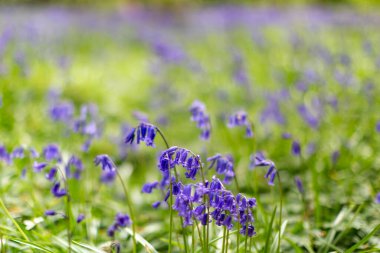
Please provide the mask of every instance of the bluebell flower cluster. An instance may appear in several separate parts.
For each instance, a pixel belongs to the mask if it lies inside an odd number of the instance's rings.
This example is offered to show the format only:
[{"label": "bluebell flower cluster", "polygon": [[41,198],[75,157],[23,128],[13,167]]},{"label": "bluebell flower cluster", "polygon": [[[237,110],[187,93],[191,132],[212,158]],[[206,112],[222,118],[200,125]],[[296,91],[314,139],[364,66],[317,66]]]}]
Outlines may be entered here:
[{"label": "bluebell flower cluster", "polygon": [[131,225],[132,223],[131,219],[130,219],[129,215],[121,213],[117,213],[115,217],[114,223],[110,226],[109,227],[107,231],[107,235],[110,237],[114,237],[117,230],[120,228],[126,227]]},{"label": "bluebell flower cluster", "polygon": [[241,126],[245,127],[246,131],[246,136],[250,138],[253,137],[253,133],[252,124],[249,122],[247,114],[245,111],[237,111],[237,112],[230,116],[229,119],[227,126],[231,128],[236,127],[241,127]]},{"label": "bluebell flower cluster", "polygon": [[200,156],[193,154],[190,150],[174,146],[162,152],[159,158],[158,167],[166,176],[169,170],[173,168],[178,165],[186,169],[185,177],[190,179],[195,180],[198,172],[201,168]]},{"label": "bluebell flower cluster", "polygon": [[266,174],[265,173],[265,177],[268,181],[268,184],[272,186],[274,185],[275,175],[276,177],[277,171],[274,162],[265,158],[263,154],[260,152],[257,153],[250,156],[250,169],[253,169],[257,167],[268,167],[268,170]]},{"label": "bluebell flower cluster", "polygon": [[109,183],[113,182],[116,176],[116,167],[114,163],[111,158],[107,155],[105,155],[107,154],[97,155],[94,161],[95,165],[98,166],[100,165],[102,169],[101,180],[104,183]]},{"label": "bluebell flower cluster", "polygon": [[223,156],[219,154],[215,154],[217,155],[208,158],[206,161],[211,162],[208,168],[209,169],[213,168],[215,164],[215,171],[219,174],[224,175],[223,183],[227,184],[231,183],[231,182],[235,176],[234,167],[234,161],[231,155],[227,155],[223,157]]},{"label": "bluebell flower cluster", "polygon": [[201,133],[200,138],[204,140],[208,140],[210,137],[211,129],[211,125],[209,116],[206,111],[205,105],[201,102],[197,100],[192,103],[192,104],[190,108],[191,115],[191,120],[196,122],[199,129],[201,129]]},{"label": "bluebell flower cluster", "polygon": [[129,133],[126,137],[125,139],[125,143],[131,144],[135,143],[138,144],[141,142],[145,142],[146,145],[154,147],[154,140],[156,136],[157,132],[157,130],[155,126],[147,123],[140,123],[138,127],[136,128],[132,128]]},{"label": "bluebell flower cluster", "polygon": [[94,139],[102,136],[103,130],[103,125],[98,115],[98,110],[95,104],[85,104],[81,106],[79,115],[75,118],[75,107],[71,101],[65,101],[61,100],[59,92],[51,91],[48,95],[48,99],[50,104],[49,111],[49,115],[52,120],[57,122],[61,122],[67,126],[67,130],[80,134],[86,138],[86,139],[82,146],[82,151],[88,151]]},{"label": "bluebell flower cluster", "polygon": [[222,183],[218,178],[214,176],[211,182],[184,185],[180,182],[173,184],[173,195],[176,197],[172,208],[178,212],[179,216],[183,217],[184,222],[183,226],[187,226],[192,225],[194,221],[198,221],[204,226],[214,221],[217,226],[223,226],[230,230],[231,230],[236,222],[241,226],[240,234],[251,236],[255,235],[253,224],[254,220],[252,210],[256,205],[256,201],[254,198],[248,199],[240,194],[234,196],[230,191],[226,190]]}]

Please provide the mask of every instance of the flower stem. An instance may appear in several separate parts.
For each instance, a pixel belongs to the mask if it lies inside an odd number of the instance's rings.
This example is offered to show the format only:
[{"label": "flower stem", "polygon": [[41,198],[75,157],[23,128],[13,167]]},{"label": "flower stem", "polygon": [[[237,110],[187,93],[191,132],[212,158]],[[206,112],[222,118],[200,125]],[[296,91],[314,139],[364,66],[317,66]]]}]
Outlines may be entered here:
[{"label": "flower stem", "polygon": [[225,251],[227,253],[228,253],[228,249],[229,239],[229,230],[227,230],[226,242]]},{"label": "flower stem", "polygon": [[226,232],[226,226],[224,226],[223,232],[223,236],[222,249],[222,253],[224,253],[225,246]]},{"label": "flower stem", "polygon": [[116,169],[116,173],[122,186],[126,200],[127,204],[130,214],[132,221],[132,229],[133,235],[132,233],[133,247],[133,252],[136,253],[137,251],[136,234],[136,226],[135,224],[136,222],[132,206],[131,204],[129,195],[127,189],[119,172]]},{"label": "flower stem", "polygon": [[278,243],[277,252],[280,252],[281,239],[281,235],[282,219],[282,210],[283,200],[283,196],[282,185],[279,171],[277,171],[277,175],[279,184],[280,198],[280,209],[279,226],[279,237]]},{"label": "flower stem", "polygon": [[169,184],[170,190],[169,205],[170,217],[169,234],[169,238],[168,253],[171,253],[172,237],[173,219],[173,214],[172,207],[173,203],[172,186],[172,181],[170,178],[170,186]]}]

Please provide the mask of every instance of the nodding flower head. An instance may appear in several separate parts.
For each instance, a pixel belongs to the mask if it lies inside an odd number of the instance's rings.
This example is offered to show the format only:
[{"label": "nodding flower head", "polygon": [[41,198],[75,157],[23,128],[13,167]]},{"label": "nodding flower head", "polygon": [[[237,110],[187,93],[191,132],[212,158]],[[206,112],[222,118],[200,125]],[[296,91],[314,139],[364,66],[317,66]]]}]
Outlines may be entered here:
[{"label": "nodding flower head", "polygon": [[152,183],[147,183],[143,185],[142,190],[143,193],[152,193],[152,190],[158,187],[158,182],[154,182]]},{"label": "nodding flower head", "polygon": [[81,213],[81,214],[78,215],[76,221],[78,224],[82,222],[85,218],[85,215]]},{"label": "nodding flower head", "polygon": [[301,177],[296,176],[295,178],[295,182],[298,190],[302,195],[304,193],[304,189],[303,184],[300,178]]},{"label": "nodding flower head", "polygon": [[192,103],[192,104],[190,108],[190,112],[192,113],[191,120],[196,122],[199,129],[201,129],[201,139],[205,140],[209,140],[211,130],[211,126],[210,119],[206,111],[205,106],[202,102],[201,102],[197,100]]},{"label": "nodding flower head", "polygon": [[246,128],[246,137],[250,137],[249,138],[253,137],[253,133],[252,124],[249,122],[247,114],[245,111],[239,111],[237,112],[236,112],[229,117],[229,120],[227,126],[231,128],[235,127],[239,127],[242,126]]},{"label": "nodding flower head", "polygon": [[299,142],[297,141],[293,141],[292,146],[292,154],[296,156],[300,156],[301,154],[301,147]]},{"label": "nodding flower head", "polygon": [[174,168],[174,166],[179,165],[186,169],[185,177],[195,180],[196,175],[200,169],[201,165],[200,157],[198,155],[194,155],[193,153],[186,149],[174,146],[164,151],[160,156],[158,163],[158,167],[163,173],[168,171],[170,169]]},{"label": "nodding flower head", "polygon": [[10,155],[12,159],[17,158],[22,159],[24,156],[24,148],[22,147],[18,147],[16,148],[12,151],[11,155]]},{"label": "nodding flower head", "polygon": [[100,166],[99,165],[102,167],[102,171],[101,180],[103,183],[108,183],[113,182],[116,176],[116,167],[114,163],[111,158],[107,155],[105,155],[107,154],[97,155],[94,161],[96,166]]},{"label": "nodding flower head", "polygon": [[277,171],[274,162],[273,162],[270,160],[265,159],[264,155],[260,152],[259,152],[254,155],[251,155],[250,160],[250,168],[252,169],[256,167],[265,167],[269,166],[268,170],[265,176],[268,180],[268,184],[270,185],[274,185],[275,175],[276,177]]},{"label": "nodding flower head", "polygon": [[60,198],[67,195],[67,193],[66,189],[62,188],[61,190],[60,185],[60,183],[58,182],[56,182],[53,186],[51,190],[52,193],[55,197]]},{"label": "nodding flower head", "polygon": [[43,155],[47,161],[50,161],[55,160],[59,162],[61,161],[61,157],[60,152],[58,145],[54,144],[48,144],[43,150]]},{"label": "nodding flower head", "polygon": [[72,103],[70,102],[61,102],[54,104],[50,107],[49,112],[50,118],[54,121],[68,122],[71,121],[74,114],[74,107]]},{"label": "nodding flower head", "polygon": [[130,218],[127,214],[117,213],[119,214],[116,214],[114,223],[110,226],[109,227],[107,231],[107,235],[110,237],[114,237],[115,234],[117,230],[121,227],[125,227],[130,226],[132,222]]},{"label": "nodding flower head", "polygon": [[36,161],[34,161],[33,166],[35,172],[40,172],[45,168],[46,168],[48,164],[44,162],[40,163],[39,163]]},{"label": "nodding flower head", "polygon": [[376,203],[379,204],[380,204],[380,192],[378,193],[377,194],[375,200]]},{"label": "nodding flower head", "polygon": [[145,142],[146,145],[154,147],[154,141],[157,131],[156,127],[150,124],[146,123],[140,123],[140,125],[136,128],[132,128],[132,129],[128,134],[125,139],[125,143],[133,144],[135,140],[135,144],[139,144],[141,142]]},{"label": "nodding flower head", "polygon": [[223,181],[224,183],[229,184],[235,176],[234,167],[234,163],[233,159],[231,155],[227,155],[223,157],[219,154],[216,155],[207,159],[207,161],[211,162],[209,169],[211,169],[216,163],[216,165],[215,169],[218,174],[223,174],[225,177]]},{"label": "nodding flower head", "polygon": [[73,155],[74,156],[71,156],[68,162],[65,167],[67,177],[72,177],[71,174],[71,168],[74,168],[74,172],[73,177],[78,180],[80,179],[81,174],[83,170],[83,165],[81,159]]}]

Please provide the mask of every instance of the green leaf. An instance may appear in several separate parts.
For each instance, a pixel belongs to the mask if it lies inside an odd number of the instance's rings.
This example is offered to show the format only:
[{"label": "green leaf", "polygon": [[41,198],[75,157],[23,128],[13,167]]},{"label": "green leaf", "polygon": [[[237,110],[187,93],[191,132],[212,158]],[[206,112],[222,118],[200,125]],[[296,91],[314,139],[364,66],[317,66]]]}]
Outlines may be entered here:
[{"label": "green leaf", "polygon": [[344,252],[347,253],[351,253],[353,252],[358,248],[369,240],[380,228],[380,224],[378,224],[372,231],[358,242],[346,251]]}]

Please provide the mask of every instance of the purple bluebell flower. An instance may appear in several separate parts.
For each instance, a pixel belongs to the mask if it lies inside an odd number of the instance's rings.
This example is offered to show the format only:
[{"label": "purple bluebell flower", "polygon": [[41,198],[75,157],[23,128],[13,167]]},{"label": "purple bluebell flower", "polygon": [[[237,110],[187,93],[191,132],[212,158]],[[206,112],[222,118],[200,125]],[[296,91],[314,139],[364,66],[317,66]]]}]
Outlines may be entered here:
[{"label": "purple bluebell flower", "polygon": [[270,185],[274,185],[275,175],[276,177],[277,171],[274,162],[271,161],[266,159],[262,153],[259,152],[254,155],[251,155],[250,158],[250,168],[252,169],[256,167],[267,167],[268,165],[268,170],[265,176],[268,180],[268,184]]},{"label": "purple bluebell flower", "polygon": [[133,144],[136,139],[136,144],[138,144],[141,142],[145,142],[146,145],[154,147],[154,141],[157,131],[156,127],[153,125],[146,123],[140,123],[138,127],[136,128],[132,128],[132,129],[125,139],[125,143]]},{"label": "purple bluebell flower", "polygon": [[340,156],[340,152],[337,150],[333,152],[331,156],[331,160],[334,165],[336,164]]},{"label": "purple bluebell flower", "polygon": [[43,150],[43,155],[47,161],[53,161],[51,160],[61,161],[61,157],[60,152],[58,145],[54,144],[48,144]]},{"label": "purple bluebell flower", "polygon": [[152,193],[152,190],[158,187],[158,182],[154,182],[152,183],[147,183],[143,185],[142,190],[143,193]]},{"label": "purple bluebell flower", "polygon": [[380,119],[376,124],[376,131],[380,133]]},{"label": "purple bluebell flower", "polygon": [[43,162],[41,163],[36,162],[38,161],[34,161],[33,166],[35,172],[40,172],[45,168],[47,167],[48,163]]},{"label": "purple bluebell flower", "polygon": [[300,156],[301,154],[301,147],[299,142],[297,141],[293,141],[292,146],[292,154],[296,156]]},{"label": "purple bluebell flower", "polygon": [[102,169],[101,181],[104,183],[109,183],[113,182],[116,176],[116,167],[114,163],[108,155],[104,154],[96,156],[96,157],[94,161],[96,166],[97,166],[101,165]]},{"label": "purple bluebell flower", "polygon": [[153,203],[152,206],[152,207],[156,209],[161,205],[161,201],[157,201]]},{"label": "purple bluebell flower", "polygon": [[72,103],[70,102],[60,102],[56,104],[53,104],[49,110],[49,114],[52,119],[52,120],[56,121],[67,122],[71,121],[74,114],[74,107]]},{"label": "purple bluebell flower", "polygon": [[39,153],[33,148],[31,148],[29,149],[30,155],[32,158],[38,158],[39,157]]},{"label": "purple bluebell flower", "polygon": [[77,225],[78,224],[82,222],[85,218],[85,215],[81,213],[77,216],[76,223],[77,221]]},{"label": "purple bluebell flower", "polygon": [[380,204],[380,192],[378,193],[377,194],[375,199],[375,203]]},{"label": "purple bluebell flower", "polygon": [[69,179],[71,176],[71,168],[74,168],[74,172],[73,175],[75,179],[79,180],[82,172],[83,170],[83,165],[81,159],[73,155],[72,155],[69,160],[65,167],[66,175]]},{"label": "purple bluebell flower", "polygon": [[283,139],[291,139],[292,137],[293,136],[289,133],[283,133],[282,136]]},{"label": "purple bluebell flower", "polygon": [[6,146],[1,146],[0,144],[0,160],[2,160],[8,164],[11,164],[12,163],[12,159],[10,154],[7,151],[5,147]]},{"label": "purple bluebell flower", "polygon": [[256,235],[255,229],[253,225],[248,225],[248,227],[244,225],[244,227],[243,225],[240,231],[240,234],[245,235],[247,235],[249,237],[254,237],[252,236]]},{"label": "purple bluebell flower", "polygon": [[11,155],[10,155],[12,159],[17,158],[22,159],[24,156],[24,148],[22,147],[18,147],[16,148],[12,151]]},{"label": "purple bluebell flower", "polygon": [[297,108],[300,115],[307,124],[314,129],[318,128],[320,124],[319,119],[310,112],[310,110],[304,105],[302,104],[297,107]]},{"label": "purple bluebell flower", "polygon": [[253,137],[253,134],[252,125],[249,121],[247,115],[248,114],[244,111],[238,111],[229,117],[229,120],[227,126],[231,128],[235,127],[244,126],[246,130],[246,137],[250,137],[249,138]]},{"label": "purple bluebell flower", "polygon": [[66,189],[62,188],[60,188],[60,182],[55,182],[51,190],[52,193],[55,197],[60,198],[67,195],[67,193]]},{"label": "purple bluebell flower", "polygon": [[182,61],[186,58],[186,56],[183,51],[179,48],[173,45],[168,43],[161,40],[155,40],[153,41],[152,42],[152,49],[156,55],[164,61],[170,63],[178,63]]},{"label": "purple bluebell flower", "polygon": [[120,227],[126,227],[131,225],[131,221],[129,215],[120,213],[118,213],[115,218],[115,224],[116,224]]},{"label": "purple bluebell flower", "polygon": [[118,226],[116,224],[112,224],[107,230],[107,235],[110,237],[114,237],[116,230],[117,232]]},{"label": "purple bluebell flower", "polygon": [[207,161],[211,162],[209,169],[211,169],[214,165],[216,162],[216,166],[215,169],[218,174],[223,174],[225,177],[223,181],[224,183],[229,184],[235,176],[234,167],[234,163],[233,159],[231,155],[227,155],[223,157],[219,154],[216,155],[207,159]]},{"label": "purple bluebell flower", "polygon": [[197,100],[192,103],[192,104],[190,108],[190,111],[192,115],[191,120],[196,122],[199,129],[201,129],[201,139],[206,140],[210,139],[211,126],[210,119],[206,111],[205,106],[202,102],[201,102]]},{"label": "purple bluebell flower", "polygon": [[45,176],[49,181],[53,181],[54,180],[57,173],[57,168],[54,167],[50,169],[50,170]]},{"label": "purple bluebell flower", "polygon": [[298,190],[301,194],[304,194],[304,189],[303,184],[300,178],[301,177],[296,176],[295,178],[295,182]]},{"label": "purple bluebell flower", "polygon": [[47,210],[43,213],[47,216],[54,216],[58,213],[54,210]]}]

